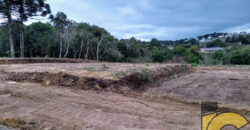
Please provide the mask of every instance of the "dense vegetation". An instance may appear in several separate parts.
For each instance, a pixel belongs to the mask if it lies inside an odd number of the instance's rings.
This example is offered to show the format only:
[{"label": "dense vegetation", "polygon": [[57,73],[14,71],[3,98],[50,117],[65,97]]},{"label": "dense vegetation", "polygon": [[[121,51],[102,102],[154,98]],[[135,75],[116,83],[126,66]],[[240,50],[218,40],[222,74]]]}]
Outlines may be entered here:
[{"label": "dense vegetation", "polygon": [[[12,0],[2,0],[0,3],[0,14],[7,20],[0,25],[0,57],[41,57],[64,58],[87,59],[94,60],[118,62],[176,62],[202,64],[250,64],[250,39],[250,35],[235,35],[228,37],[228,33],[215,33],[203,35],[196,38],[184,39],[173,41],[160,41],[154,38],[148,42],[138,40],[134,38],[126,39],[118,39],[113,36],[103,28],[85,23],[77,23],[74,21],[68,19],[66,14],[59,12],[54,16],[51,13],[49,5],[45,3],[45,0],[22,0],[18,1]],[[35,16],[49,16],[50,22],[46,23],[36,22],[26,26],[22,23]],[[227,49],[207,54],[201,53],[200,48],[204,47],[225,47]],[[213,39],[205,43],[200,42],[201,39]],[[242,42],[242,45],[237,44]],[[221,38],[222,35],[225,38]]]}]

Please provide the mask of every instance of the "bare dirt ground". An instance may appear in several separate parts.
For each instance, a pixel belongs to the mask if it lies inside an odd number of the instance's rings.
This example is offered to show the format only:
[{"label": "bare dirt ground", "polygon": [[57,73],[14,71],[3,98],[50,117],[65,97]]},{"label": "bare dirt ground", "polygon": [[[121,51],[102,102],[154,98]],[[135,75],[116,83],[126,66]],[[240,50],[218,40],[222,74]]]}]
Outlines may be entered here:
[{"label": "bare dirt ground", "polygon": [[166,95],[178,98],[181,100],[184,100],[192,102],[219,102],[221,107],[226,107],[242,109],[246,109],[250,110],[250,71],[245,69],[230,68],[224,69],[225,68],[209,67],[198,67],[195,72],[191,73],[180,78],[169,81],[163,82],[159,87],[150,89],[147,93],[155,95],[162,95],[162,96]]},{"label": "bare dirt ground", "polygon": [[[246,116],[250,121],[250,95],[250,71],[247,69],[240,69],[217,67],[199,67],[189,73],[190,69],[180,65],[152,64],[136,64],[114,63],[97,63],[87,62],[85,63],[33,63],[0,65],[0,124],[21,129],[34,129],[79,130],[83,129],[98,130],[138,130],[142,129],[155,130],[201,130],[201,119],[200,102],[211,101],[220,103],[220,107],[232,108],[237,112]],[[140,79],[132,79],[138,76],[130,77],[135,73],[141,72],[143,67],[152,73],[152,79],[151,83],[140,84],[138,86],[148,88],[131,94],[127,95],[125,90],[122,94],[112,91],[102,91],[102,89],[80,89],[76,87],[67,87],[72,85],[89,86],[89,82],[94,87],[108,81],[111,85],[126,77],[131,76],[125,80],[136,82]],[[123,89],[132,84],[127,83],[125,84],[117,84],[114,88],[119,87]],[[250,129],[248,124],[243,130]],[[94,82],[92,81],[102,79],[102,81]]]},{"label": "bare dirt ground", "polygon": [[3,70],[7,72],[45,72],[54,73],[63,72],[78,76],[91,77],[97,78],[110,79],[114,80],[136,72],[141,71],[141,67],[142,68],[148,69],[153,71],[161,69],[161,68],[175,66],[174,64],[170,65],[171,64],[139,64],[111,63],[107,63],[103,62],[101,63],[42,63],[22,64],[10,64],[0,65],[0,70]]},{"label": "bare dirt ground", "polygon": [[[129,129],[133,130],[146,129],[163,130],[167,129],[200,130],[200,115],[199,108],[165,100],[164,104],[146,100],[142,98],[134,98],[112,93],[78,90],[53,86],[45,87],[37,84],[23,83],[17,83],[9,81],[1,81],[0,90],[1,95],[0,98],[0,115],[1,119],[20,119],[25,120],[26,124],[20,126],[24,128],[43,129],[56,129],[60,130],[63,129],[68,130],[91,129],[108,130]],[[182,118],[187,117],[189,118]]]}]

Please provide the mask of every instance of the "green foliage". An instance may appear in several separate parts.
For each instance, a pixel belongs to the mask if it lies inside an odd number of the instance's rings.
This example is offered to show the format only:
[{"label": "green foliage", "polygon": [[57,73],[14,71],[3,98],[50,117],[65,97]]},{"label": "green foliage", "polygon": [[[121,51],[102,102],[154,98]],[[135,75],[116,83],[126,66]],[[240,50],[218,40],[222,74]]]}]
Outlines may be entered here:
[{"label": "green foliage", "polygon": [[26,48],[25,55],[31,57],[44,57],[46,56],[53,57],[53,51],[56,51],[53,49],[57,47],[56,42],[57,42],[54,36],[55,35],[55,31],[53,27],[49,24],[46,24],[39,22],[31,24],[29,27],[26,28],[25,38]]},{"label": "green foliage", "polygon": [[220,50],[218,51],[217,51],[211,54],[212,55],[213,63],[214,64],[226,64],[227,58],[225,51]]},{"label": "green foliage", "polygon": [[226,43],[223,42],[219,39],[216,40],[208,43],[207,42],[207,47],[226,47]]},{"label": "green foliage", "polygon": [[192,63],[191,66],[193,67],[197,67],[199,65],[195,63]]},{"label": "green foliage", "polygon": [[122,77],[126,76],[126,73],[122,71],[121,72],[117,72],[115,73],[115,77]]},{"label": "green foliage", "polygon": [[187,48],[186,47],[182,45],[178,45],[178,46],[174,48],[173,53],[174,55],[179,56],[185,56],[187,52]]},{"label": "green foliage", "polygon": [[[38,15],[44,16],[50,13],[49,5],[45,3],[45,0],[26,0],[18,1],[6,0],[4,1],[0,1],[0,5],[1,9],[0,12],[3,17],[12,16],[13,20],[10,24],[4,24],[0,25],[0,56],[9,56],[14,54],[10,50],[10,41],[6,32],[11,28],[12,30],[13,41],[16,57],[20,52],[20,40],[22,36],[19,31],[24,31],[25,46],[24,50],[25,56],[30,57],[54,57],[54,58],[63,56],[67,58],[73,58],[117,62],[130,62],[135,63],[158,62],[160,63],[165,62],[175,62],[192,63],[192,65],[197,65],[202,63],[207,64],[207,60],[211,64],[250,64],[249,47],[246,46],[250,43],[250,35],[239,35],[227,38],[222,40],[218,39],[211,42],[207,43],[207,47],[225,47],[228,45],[235,45],[240,41],[243,45],[239,47],[233,47],[230,49],[219,51],[209,54],[200,54],[199,41],[194,38],[186,39],[188,38],[172,41],[160,41],[155,38],[147,42],[138,40],[134,38],[118,40],[103,28],[85,23],[77,23],[71,20],[67,19],[67,15],[62,12],[58,12],[55,16],[51,17],[52,26],[50,23],[45,23],[37,22],[26,26],[25,24],[22,30],[20,18],[24,21],[33,16]],[[213,33],[197,37],[198,39],[209,38],[207,37],[217,38],[220,36],[225,36],[227,33]],[[142,78],[148,80],[151,78],[150,74],[146,69],[142,68]],[[103,66],[99,71],[104,71],[109,68],[107,66]],[[85,70],[94,71],[98,71],[94,68],[85,68]],[[16,14],[17,18],[12,15]]]},{"label": "green foliage", "polygon": [[85,67],[84,70],[91,71],[96,71],[96,69],[92,67]]},{"label": "green foliage", "polygon": [[145,68],[141,68],[141,73],[138,75],[138,79],[143,81],[148,82],[152,81],[152,79],[150,71]]},{"label": "green foliage", "polygon": [[171,51],[167,49],[163,48],[156,48],[158,49],[153,49],[151,52],[153,60],[153,62],[160,62],[160,63],[165,61],[171,59],[173,55]]},{"label": "green foliage", "polygon": [[242,47],[244,48],[240,48],[235,51],[232,52],[230,60],[230,63],[233,64],[247,65],[248,64],[249,66],[250,62],[250,47]]},{"label": "green foliage", "polygon": [[188,48],[187,55],[185,57],[186,61],[190,63],[194,63],[199,64],[202,59],[200,52],[199,53],[200,50],[198,46],[192,46],[189,50]]},{"label": "green foliage", "polygon": [[102,64],[102,67],[98,70],[101,71],[105,71],[110,68],[104,64]]}]

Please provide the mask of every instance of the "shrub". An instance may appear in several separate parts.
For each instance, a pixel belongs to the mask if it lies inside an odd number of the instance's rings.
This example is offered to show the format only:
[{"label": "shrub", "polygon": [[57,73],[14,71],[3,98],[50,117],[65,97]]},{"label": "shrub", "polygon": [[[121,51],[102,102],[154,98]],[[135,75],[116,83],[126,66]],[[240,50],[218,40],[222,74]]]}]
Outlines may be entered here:
[{"label": "shrub", "polygon": [[192,63],[191,66],[193,67],[197,67],[199,65],[195,63]]},{"label": "shrub", "polygon": [[141,80],[142,80],[147,82],[152,81],[151,73],[146,69],[145,68],[141,68],[141,73],[142,74],[138,75],[138,79]]}]

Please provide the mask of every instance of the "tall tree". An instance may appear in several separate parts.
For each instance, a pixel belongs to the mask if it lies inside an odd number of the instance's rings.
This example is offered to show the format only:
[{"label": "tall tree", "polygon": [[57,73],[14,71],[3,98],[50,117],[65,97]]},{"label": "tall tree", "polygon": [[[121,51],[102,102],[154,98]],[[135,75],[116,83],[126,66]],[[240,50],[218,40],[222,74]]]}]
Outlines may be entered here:
[{"label": "tall tree", "polygon": [[14,1],[12,0],[3,0],[3,1],[1,0],[0,3],[0,14],[5,18],[7,18],[8,30],[8,34],[10,47],[11,55],[12,58],[15,58],[15,54],[14,45],[12,31],[12,14],[15,10],[15,8]]},{"label": "tall tree", "polygon": [[66,53],[65,51],[64,58],[66,58],[69,52],[70,45],[70,41],[73,41],[74,36],[76,35],[76,30],[75,32],[76,28],[76,22],[68,20],[66,24],[64,36],[66,40],[65,40],[67,44]]},{"label": "tall tree", "polygon": [[109,35],[107,31],[104,29],[94,25],[93,28],[93,32],[96,38],[95,39],[97,40],[96,53],[96,60],[99,61],[99,54],[100,46],[105,38],[106,38],[107,35]]},{"label": "tall tree", "polygon": [[90,32],[91,26],[89,24],[85,23],[80,23],[80,25],[79,23],[77,27],[77,31],[80,41],[79,55],[79,59],[80,59],[83,51],[84,43],[85,41],[85,50],[86,48],[84,58],[87,59],[88,59],[90,46],[89,47],[90,35],[91,35]]},{"label": "tall tree", "polygon": [[14,3],[18,6],[18,10],[20,26],[20,54],[23,59],[24,55],[24,22],[28,20],[28,18],[30,18],[36,16],[45,16],[51,13],[50,7],[49,4],[47,4],[46,5],[45,0],[19,0]]},{"label": "tall tree", "polygon": [[59,34],[60,38],[60,45],[59,58],[63,57],[62,56],[63,42],[63,37],[65,29],[66,24],[67,26],[68,19],[67,21],[67,16],[66,14],[62,12],[58,12],[55,17],[52,18],[52,21],[56,29]]}]

